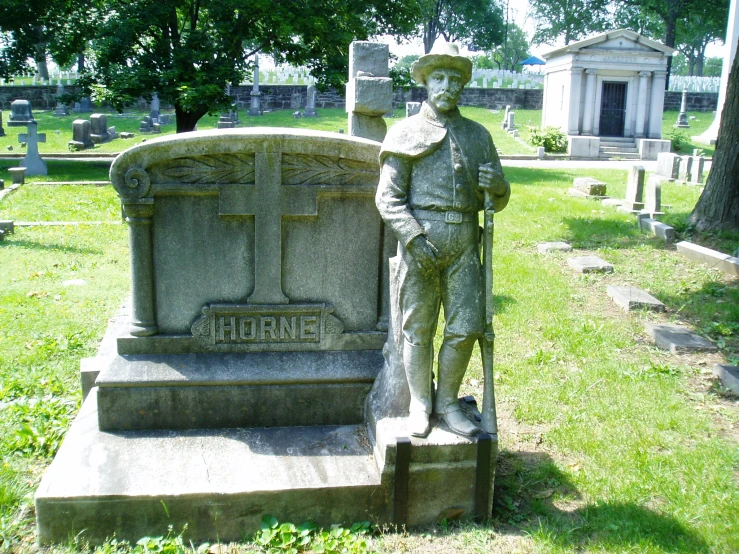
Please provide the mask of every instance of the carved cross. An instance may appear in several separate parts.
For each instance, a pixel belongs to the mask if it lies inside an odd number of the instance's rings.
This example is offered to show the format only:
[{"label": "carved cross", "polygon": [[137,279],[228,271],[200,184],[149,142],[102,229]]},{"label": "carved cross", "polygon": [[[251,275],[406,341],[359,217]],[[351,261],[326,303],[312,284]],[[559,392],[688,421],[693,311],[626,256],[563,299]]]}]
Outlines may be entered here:
[{"label": "carved cross", "polygon": [[282,240],[281,226],[283,216],[317,216],[317,201],[318,191],[325,187],[316,186],[282,185],[282,152],[256,152],[255,157],[255,185],[220,185],[219,190],[219,215],[255,216],[255,284],[253,292],[246,302],[250,304],[288,304],[290,299],[282,292],[282,254],[281,250]]},{"label": "carved cross", "polygon": [[25,142],[27,145],[27,154],[33,156],[38,156],[38,142],[46,143],[46,133],[37,134],[37,124],[31,124],[27,126],[27,133],[18,134],[18,141],[22,143]]}]

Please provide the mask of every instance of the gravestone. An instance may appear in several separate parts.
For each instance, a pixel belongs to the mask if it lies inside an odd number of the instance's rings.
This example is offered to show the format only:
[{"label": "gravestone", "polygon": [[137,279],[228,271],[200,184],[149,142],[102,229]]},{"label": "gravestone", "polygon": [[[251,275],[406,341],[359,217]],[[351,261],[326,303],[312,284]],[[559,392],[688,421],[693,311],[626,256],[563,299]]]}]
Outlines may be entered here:
[{"label": "gravestone", "polygon": [[27,100],[19,99],[11,102],[11,114],[9,117],[7,124],[10,127],[31,125],[36,123],[31,111],[31,103]]},{"label": "gravestone", "polygon": [[406,117],[410,117],[419,113],[421,109],[421,102],[406,102]]},{"label": "gravestone", "polygon": [[700,184],[703,180],[703,176],[705,160],[704,156],[699,155],[697,156],[693,156],[693,160],[690,171],[689,182],[693,184]]},{"label": "gravestone", "polygon": [[71,535],[96,545],[111,536],[132,540],[188,523],[185,539],[231,541],[258,527],[265,512],[283,521],[313,520],[321,526],[340,521],[371,521],[417,525],[431,523],[451,509],[473,511],[476,497],[482,514],[489,513],[492,497],[491,444],[440,433],[434,446],[423,440],[402,442],[389,432],[372,435],[365,421],[365,399],[382,367],[387,331],[377,330],[388,300],[382,293],[383,227],[373,201],[379,177],[379,143],[330,132],[247,129],[231,131],[206,131],[166,137],[133,147],[115,158],[110,178],[121,199],[129,226],[132,282],[129,321],[110,323],[116,350],[85,365],[100,375],[35,495],[39,542],[66,542]]},{"label": "gravestone", "polygon": [[678,177],[678,180],[685,182],[689,181],[691,174],[692,170],[693,158],[692,156],[683,156],[680,161]]},{"label": "gravestone", "polygon": [[0,110],[0,137],[6,136],[5,135],[5,131],[3,127],[2,112],[2,110]]},{"label": "gravestone", "polygon": [[19,165],[26,168],[25,176],[48,175],[48,170],[46,162],[40,156],[38,149],[38,142],[46,142],[46,133],[37,134],[37,123],[27,126],[27,133],[18,134],[18,142],[24,142],[28,145],[26,155]]},{"label": "gravestone", "polygon": [[26,168],[21,166],[22,167],[13,167],[7,168],[11,175],[11,181],[13,185],[21,185],[25,183],[25,174]]},{"label": "gravestone", "polygon": [[650,177],[647,181],[643,212],[649,215],[650,218],[658,220],[660,216],[664,215],[661,205],[661,189],[662,179],[657,175],[650,175]]},{"label": "gravestone", "polygon": [[71,115],[67,106],[61,102],[61,98],[64,94],[64,87],[61,83],[61,80],[59,80],[56,93],[57,101],[53,115],[56,116],[66,116]]},{"label": "gravestone", "polygon": [[144,133],[150,133],[153,129],[153,121],[151,117],[146,115],[140,123],[140,127],[139,132]]},{"label": "gravestone", "polygon": [[601,199],[606,198],[607,184],[591,177],[576,177],[573,182],[573,187],[568,190],[569,195],[573,196],[597,199]]},{"label": "gravestone", "polygon": [[263,110],[261,104],[261,93],[259,89],[259,63],[258,54],[255,54],[254,59],[253,84],[251,93],[250,94],[250,107],[247,113],[250,116],[263,116]]},{"label": "gravestone", "polygon": [[107,115],[103,114],[92,114],[90,117],[90,138],[94,144],[99,144],[109,142],[111,138],[108,132],[107,119]]},{"label": "gravestone", "polygon": [[644,166],[633,165],[628,176],[626,195],[625,201],[619,209],[631,213],[639,213],[644,207],[643,198],[645,171]]},{"label": "gravestone", "polygon": [[646,323],[646,329],[653,339],[658,348],[670,351],[673,354],[697,352],[708,352],[719,350],[716,346],[687,327],[678,325],[668,324],[660,324]]},{"label": "gravestone", "polygon": [[713,375],[717,377],[725,388],[737,395],[739,395],[739,366],[732,366],[725,364],[716,364],[713,369]]},{"label": "gravestone", "polygon": [[677,154],[666,152],[658,153],[657,162],[657,173],[665,178],[674,180],[678,178],[681,157]]},{"label": "gravestone", "polygon": [[634,287],[622,286],[609,286],[607,288],[607,293],[613,300],[613,301],[625,311],[629,311],[637,309],[643,309],[661,312],[665,310],[664,304],[643,290]]},{"label": "gravestone", "polygon": [[591,255],[587,256],[567,258],[568,265],[577,272],[585,274],[590,273],[610,273],[614,270],[613,265],[602,259],[597,256]]},{"label": "gravestone", "polygon": [[316,96],[316,88],[314,84],[309,84],[307,87],[306,102],[306,106],[302,116],[307,117],[317,117],[316,106],[315,108]]},{"label": "gravestone", "polygon": [[92,148],[95,146],[91,138],[91,123],[87,120],[78,119],[73,121],[73,139],[68,144],[69,149],[77,151]]},{"label": "gravestone", "polygon": [[349,115],[349,134],[377,141],[382,141],[387,131],[387,126],[382,116],[392,109],[392,80],[389,76],[388,62],[389,58],[389,48],[387,44],[358,41],[350,43],[349,54],[349,80],[347,84],[346,109]]},{"label": "gravestone", "polygon": [[217,129],[226,129],[235,127],[230,111],[222,113],[217,124]]},{"label": "gravestone", "polygon": [[545,242],[537,245],[537,250],[540,254],[544,254],[552,252],[569,252],[573,249],[571,245],[567,243],[563,242]]},{"label": "gravestone", "polygon": [[506,116],[506,127],[505,125],[506,130],[510,133],[516,130],[515,121],[515,112],[509,111],[507,111]]},{"label": "gravestone", "polygon": [[511,109],[511,105],[506,105],[505,111],[503,119],[502,126],[503,129],[507,129],[508,123],[508,117]]},{"label": "gravestone", "polygon": [[149,117],[153,120],[158,120],[160,115],[160,101],[158,97],[158,93],[154,93],[151,100]]},{"label": "gravestone", "polygon": [[687,90],[682,91],[681,105],[680,109],[676,123],[673,127],[682,128],[688,128],[689,124],[687,114]]}]

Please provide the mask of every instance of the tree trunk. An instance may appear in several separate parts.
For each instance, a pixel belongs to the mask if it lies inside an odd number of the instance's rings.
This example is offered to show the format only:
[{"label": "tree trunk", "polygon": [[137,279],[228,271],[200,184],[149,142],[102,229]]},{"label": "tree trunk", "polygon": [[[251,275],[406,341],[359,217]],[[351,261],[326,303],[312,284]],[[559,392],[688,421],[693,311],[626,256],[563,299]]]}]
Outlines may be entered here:
[{"label": "tree trunk", "polygon": [[84,52],[80,52],[78,55],[78,59],[77,63],[78,67],[78,72],[83,72],[85,68],[85,57]]},{"label": "tree trunk", "polygon": [[703,192],[691,215],[690,222],[700,232],[723,230],[739,231],[739,139],[739,68],[739,56],[735,56],[729,78],[727,89],[712,166]]},{"label": "tree trunk", "polygon": [[201,118],[207,113],[207,110],[197,111],[199,112],[184,111],[179,105],[175,104],[176,124],[176,132],[179,133],[193,131],[199,120]]}]

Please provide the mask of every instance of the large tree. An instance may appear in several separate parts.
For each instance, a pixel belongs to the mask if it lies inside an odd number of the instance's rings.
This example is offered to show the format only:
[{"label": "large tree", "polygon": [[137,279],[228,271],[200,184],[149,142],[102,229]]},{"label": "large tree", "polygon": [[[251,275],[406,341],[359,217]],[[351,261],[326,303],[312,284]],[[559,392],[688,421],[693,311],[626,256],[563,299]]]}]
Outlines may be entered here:
[{"label": "large tree", "polygon": [[1,0],[0,5],[0,77],[8,79],[14,75],[29,70],[28,60],[33,59],[41,76],[47,79],[46,64],[47,52],[60,65],[68,65],[76,53],[83,50],[86,40],[92,36],[94,25],[90,3],[83,0]]},{"label": "large tree", "polygon": [[700,232],[722,230],[739,231],[739,54],[734,60],[728,82],[725,104],[723,108],[716,147],[710,172],[704,189],[691,215],[691,223]]},{"label": "large tree", "polygon": [[531,13],[536,25],[536,30],[532,40],[533,44],[552,44],[562,39],[566,45],[594,33],[603,31],[607,28],[609,23],[608,0],[529,0]]},{"label": "large tree", "polygon": [[83,82],[92,92],[109,101],[118,109],[140,96],[150,98],[155,91],[162,100],[175,106],[178,132],[192,130],[202,116],[225,108],[231,102],[225,91],[228,83],[240,83],[248,72],[253,53],[259,51],[275,55],[281,61],[308,66],[321,85],[341,85],[346,79],[349,45],[352,40],[365,39],[376,33],[405,34],[414,31],[419,20],[415,3],[406,7],[396,0],[281,0],[276,2],[272,0],[97,0],[98,20],[97,34],[93,42],[95,68]]},{"label": "large tree", "polygon": [[[448,41],[460,42],[473,50],[491,50],[503,42],[504,28],[503,10],[496,0],[417,0],[417,5],[421,10],[423,21],[423,37],[425,54],[429,52],[437,38],[443,37]],[[414,2],[408,1],[404,5],[413,6]]]}]

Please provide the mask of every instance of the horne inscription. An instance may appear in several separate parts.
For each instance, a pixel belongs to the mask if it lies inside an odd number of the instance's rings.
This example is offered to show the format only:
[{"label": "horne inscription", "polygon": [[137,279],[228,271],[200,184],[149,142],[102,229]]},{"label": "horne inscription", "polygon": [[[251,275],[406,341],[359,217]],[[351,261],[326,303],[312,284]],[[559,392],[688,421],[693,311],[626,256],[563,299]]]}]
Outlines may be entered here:
[{"label": "horne inscription", "polygon": [[203,316],[192,325],[192,334],[213,344],[241,344],[320,343],[326,334],[339,334],[343,332],[343,325],[337,318],[331,315],[331,309],[322,304],[254,305],[239,305],[217,304],[203,308]]}]

